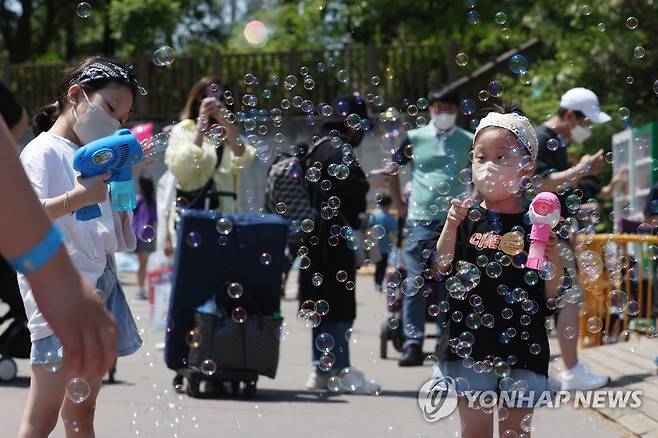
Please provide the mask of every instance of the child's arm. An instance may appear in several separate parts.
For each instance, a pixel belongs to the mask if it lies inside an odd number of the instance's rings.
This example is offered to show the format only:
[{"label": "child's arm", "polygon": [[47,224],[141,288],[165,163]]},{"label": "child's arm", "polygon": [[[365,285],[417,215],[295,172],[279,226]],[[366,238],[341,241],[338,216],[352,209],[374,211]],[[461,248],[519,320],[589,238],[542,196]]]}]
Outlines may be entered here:
[{"label": "child's arm", "polygon": [[101,203],[106,199],[108,190],[106,181],[111,177],[109,172],[89,178],[83,179],[78,176],[74,188],[68,192],[55,197],[41,200],[44,209],[48,212],[49,216],[55,220],[68,214],[70,214],[76,210],[85,206]]},{"label": "child's arm", "polygon": [[[452,262],[454,257],[458,226],[466,217],[468,213],[468,209],[474,200],[468,198],[464,202],[454,198],[451,202],[451,206],[448,212],[446,221],[436,246],[436,250],[441,258],[441,261]],[[433,268],[441,272],[440,263],[435,260]]]},{"label": "child's arm", "polygon": [[[63,245],[52,258],[40,269],[27,276],[37,305],[52,328],[61,341],[66,351],[65,364],[76,375],[98,374],[102,376],[112,364],[116,355],[116,325],[113,318],[93,292],[93,286],[75,270]],[[3,192],[2,199],[7,208],[0,209],[0,221],[3,225],[0,231],[0,252],[9,259],[24,254],[37,245],[51,226],[49,219],[42,209],[18,158],[13,140],[1,116],[0,118],[0,186],[12,188]]]},{"label": "child's arm", "polygon": [[559,289],[562,285],[559,279],[563,276],[564,270],[564,264],[561,257],[557,251],[557,246],[558,240],[556,234],[552,231],[545,250],[545,254],[548,260],[554,264],[556,268],[556,274],[552,279],[545,281],[545,294],[546,298],[555,298]]}]

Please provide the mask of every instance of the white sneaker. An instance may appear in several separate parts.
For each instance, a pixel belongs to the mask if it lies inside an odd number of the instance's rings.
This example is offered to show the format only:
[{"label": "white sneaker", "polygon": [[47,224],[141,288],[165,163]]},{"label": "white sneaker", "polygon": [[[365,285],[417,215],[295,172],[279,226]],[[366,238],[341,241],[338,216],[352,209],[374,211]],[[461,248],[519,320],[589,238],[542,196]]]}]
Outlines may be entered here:
[{"label": "white sneaker", "polygon": [[591,390],[603,387],[609,383],[610,377],[606,375],[601,375],[593,374],[582,362],[578,362],[573,368],[560,373],[561,389],[566,391],[577,390]]},{"label": "white sneaker", "polygon": [[366,394],[378,396],[381,394],[381,387],[375,380],[368,380],[363,373],[354,367],[350,367],[342,370],[338,375],[339,380],[341,384],[342,391],[347,394]]},{"label": "white sneaker", "polygon": [[322,373],[317,370],[313,370],[309,376],[305,385],[306,389],[310,391],[327,391],[327,383],[332,374],[326,373]]}]

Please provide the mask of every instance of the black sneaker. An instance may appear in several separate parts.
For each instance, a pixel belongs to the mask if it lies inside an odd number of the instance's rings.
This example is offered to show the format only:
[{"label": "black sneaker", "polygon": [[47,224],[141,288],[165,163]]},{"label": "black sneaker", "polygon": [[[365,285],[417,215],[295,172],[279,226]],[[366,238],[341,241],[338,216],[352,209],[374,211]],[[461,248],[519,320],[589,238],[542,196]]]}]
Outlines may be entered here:
[{"label": "black sneaker", "polygon": [[421,347],[419,344],[414,344],[409,345],[403,349],[403,357],[398,361],[399,366],[403,367],[418,366],[422,366],[424,359]]}]

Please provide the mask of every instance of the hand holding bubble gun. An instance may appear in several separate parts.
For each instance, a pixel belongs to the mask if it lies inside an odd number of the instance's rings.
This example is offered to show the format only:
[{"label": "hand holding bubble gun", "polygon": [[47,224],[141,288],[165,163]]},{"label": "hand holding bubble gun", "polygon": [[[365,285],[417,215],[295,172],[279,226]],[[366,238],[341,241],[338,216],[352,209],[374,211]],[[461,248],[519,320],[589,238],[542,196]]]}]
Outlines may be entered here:
[{"label": "hand holding bubble gun", "polygon": [[532,269],[541,269],[542,265],[546,261],[545,250],[550,237],[551,231],[558,223],[560,219],[561,205],[559,200],[555,194],[550,192],[541,192],[535,197],[530,206],[529,215],[532,225],[530,237],[531,243],[527,259],[526,266]]},{"label": "hand holding bubble gun", "polygon": [[[82,178],[88,178],[105,173],[110,172],[109,182],[112,201],[112,208],[117,211],[126,211],[133,210],[136,206],[136,197],[132,175],[132,167],[142,159],[142,146],[135,136],[127,129],[119,129],[111,135],[94,141],[80,148],[75,152],[73,166],[76,171],[80,172]],[[94,219],[101,216],[101,211],[98,203],[80,208],[76,211],[76,219],[83,221]]]}]

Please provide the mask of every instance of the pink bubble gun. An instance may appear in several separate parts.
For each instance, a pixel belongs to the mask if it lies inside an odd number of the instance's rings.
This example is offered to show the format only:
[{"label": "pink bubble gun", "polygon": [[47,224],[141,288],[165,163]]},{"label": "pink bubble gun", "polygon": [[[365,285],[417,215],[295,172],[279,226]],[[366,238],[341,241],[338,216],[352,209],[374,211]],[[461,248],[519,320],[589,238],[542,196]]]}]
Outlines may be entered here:
[{"label": "pink bubble gun", "polygon": [[560,219],[561,205],[559,199],[554,193],[548,192],[540,192],[533,200],[530,206],[529,212],[529,216],[532,223],[532,227],[530,236],[531,242],[527,259],[526,266],[532,269],[539,270],[546,260],[545,253],[545,249],[550,237],[551,230],[557,225]]}]

